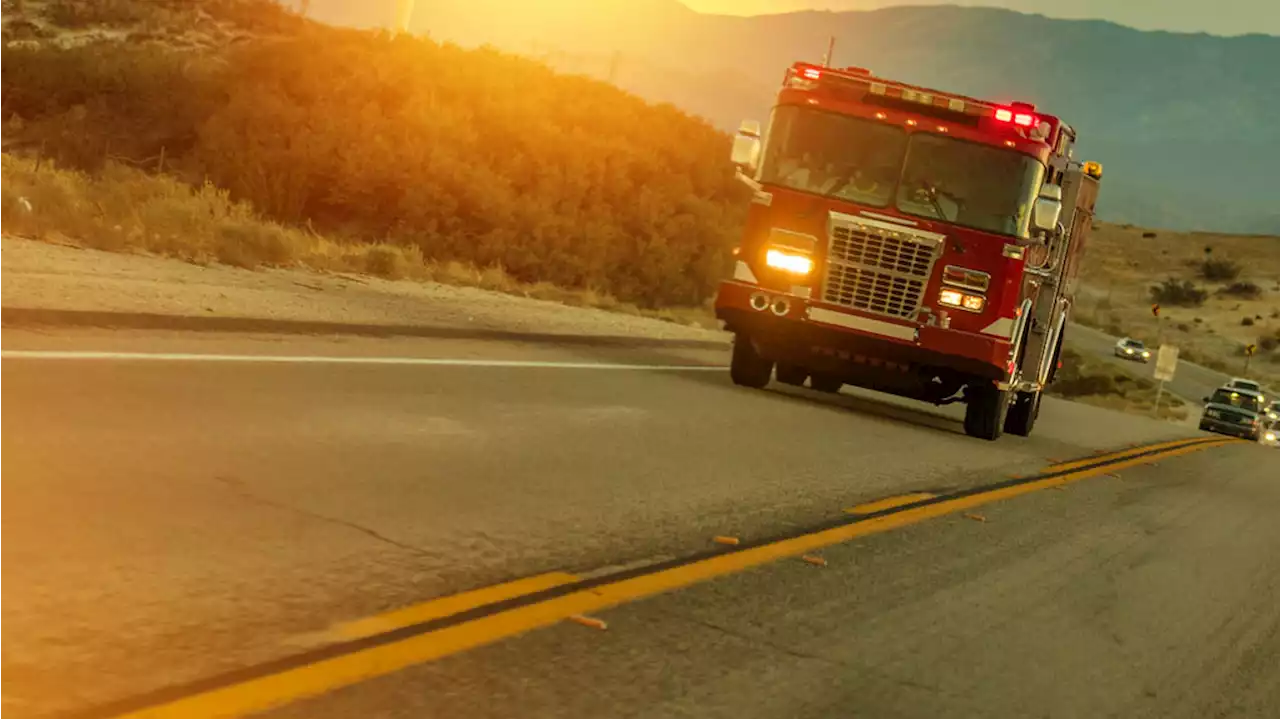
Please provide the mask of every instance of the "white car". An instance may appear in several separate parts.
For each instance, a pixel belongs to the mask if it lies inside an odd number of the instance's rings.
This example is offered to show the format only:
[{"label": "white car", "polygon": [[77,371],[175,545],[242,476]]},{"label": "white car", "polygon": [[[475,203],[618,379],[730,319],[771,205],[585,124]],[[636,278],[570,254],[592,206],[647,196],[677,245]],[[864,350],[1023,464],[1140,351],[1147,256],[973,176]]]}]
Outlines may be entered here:
[{"label": "white car", "polygon": [[1117,341],[1114,350],[1115,356],[1126,359],[1145,363],[1149,361],[1152,353],[1145,346],[1141,340],[1125,337]]},{"label": "white car", "polygon": [[1280,422],[1273,421],[1264,427],[1258,439],[1259,443],[1271,447],[1280,447]]}]

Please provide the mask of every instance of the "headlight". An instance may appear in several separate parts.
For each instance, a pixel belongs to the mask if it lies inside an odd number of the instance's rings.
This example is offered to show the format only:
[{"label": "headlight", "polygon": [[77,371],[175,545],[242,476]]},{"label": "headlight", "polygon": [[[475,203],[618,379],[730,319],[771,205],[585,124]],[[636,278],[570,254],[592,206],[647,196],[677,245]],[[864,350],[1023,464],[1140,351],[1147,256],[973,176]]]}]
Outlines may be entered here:
[{"label": "headlight", "polygon": [[1125,348],[1125,350],[1124,350],[1126,354],[1133,354],[1134,350],[1130,348]]},{"label": "headlight", "polygon": [[790,273],[800,275],[807,275],[811,273],[814,264],[812,259],[806,254],[792,250],[769,248],[766,253],[765,263],[769,266]]},{"label": "headlight", "polygon": [[1150,352],[1148,351],[1144,351],[1141,355],[1145,358],[1149,358],[1150,356]]},{"label": "headlight", "polygon": [[942,289],[939,295],[939,303],[945,305],[962,309],[973,312],[981,312],[985,305],[985,298],[981,296],[964,293],[953,289]]},{"label": "headlight", "polygon": [[1205,415],[1209,417],[1217,418],[1221,416],[1219,411],[1211,409],[1205,411]]},{"label": "headlight", "polygon": [[1277,436],[1275,432],[1268,431],[1264,436],[1264,441],[1273,442],[1277,440]]}]

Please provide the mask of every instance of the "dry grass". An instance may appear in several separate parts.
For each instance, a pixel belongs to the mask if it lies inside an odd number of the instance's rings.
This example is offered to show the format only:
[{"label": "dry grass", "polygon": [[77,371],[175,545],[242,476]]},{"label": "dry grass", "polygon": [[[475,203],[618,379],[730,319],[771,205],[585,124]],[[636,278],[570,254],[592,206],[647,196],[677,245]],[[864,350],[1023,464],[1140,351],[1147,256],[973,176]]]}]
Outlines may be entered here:
[{"label": "dry grass", "polygon": [[[1076,320],[1116,335],[1131,335],[1149,343],[1164,342],[1180,346],[1182,358],[1225,372],[1241,373],[1244,366],[1244,347],[1251,343],[1260,348],[1250,363],[1249,374],[1266,380],[1280,381],[1280,267],[1280,237],[1242,236],[1156,231],[1154,237],[1144,237],[1143,229],[1102,224],[1094,232],[1085,255]],[[1204,304],[1187,306],[1162,304],[1159,323],[1151,313],[1151,287],[1167,280],[1186,281],[1208,293]],[[1240,267],[1239,277],[1203,278],[1203,264],[1207,259]],[[1256,294],[1248,285],[1257,286]]]},{"label": "dry grass", "polygon": [[[1152,416],[1157,390],[1155,383],[1146,379],[1133,377],[1104,360],[1085,357],[1070,349],[1063,349],[1063,367],[1057,380],[1050,386],[1048,393],[1054,396],[1100,407],[1148,416]],[[1161,399],[1159,416],[1164,419],[1180,421],[1188,417],[1185,402],[1165,392]]]},{"label": "dry grass", "polygon": [[649,310],[623,303],[601,291],[564,289],[546,283],[526,284],[515,281],[500,267],[480,268],[457,262],[433,262],[425,259],[418,247],[371,243],[341,242],[262,219],[246,204],[232,201],[226,192],[208,184],[195,188],[170,177],[152,175],[121,165],[110,165],[97,177],[5,154],[2,158],[3,186],[0,196],[6,234],[111,251],[141,253],[171,257],[198,264],[218,263],[249,269],[268,267],[303,267],[322,271],[367,274],[390,279],[404,279],[473,287],[576,306],[603,309],[701,327],[716,328],[715,320],[706,307]]},{"label": "dry grass", "polygon": [[180,0],[4,0],[3,36],[5,41],[31,45],[53,45],[69,47],[93,43],[102,40],[127,40],[132,43],[155,42],[178,48],[209,48],[227,44],[250,34],[258,36],[271,36],[297,27],[303,20],[291,11],[293,4],[258,0],[201,0],[199,4]]}]

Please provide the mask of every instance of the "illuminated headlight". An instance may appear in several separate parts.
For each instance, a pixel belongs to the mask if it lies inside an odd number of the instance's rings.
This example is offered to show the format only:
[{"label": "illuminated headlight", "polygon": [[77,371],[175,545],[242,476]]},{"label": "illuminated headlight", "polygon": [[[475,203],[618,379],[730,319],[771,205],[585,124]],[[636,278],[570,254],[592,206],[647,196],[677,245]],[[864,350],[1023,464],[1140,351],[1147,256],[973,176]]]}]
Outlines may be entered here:
[{"label": "illuminated headlight", "polygon": [[964,293],[957,290],[949,289],[944,289],[940,292],[939,299],[939,304],[955,307],[973,312],[981,312],[985,305],[985,298],[981,296]]},{"label": "illuminated headlight", "polygon": [[772,248],[767,250],[765,260],[767,266],[786,272],[798,275],[807,275],[811,273],[814,265],[813,260],[806,254],[794,251]]},{"label": "illuminated headlight", "polygon": [[1141,355],[1145,358],[1149,358],[1150,356],[1150,352],[1148,351],[1144,351]]},{"label": "illuminated headlight", "polygon": [[1269,431],[1264,434],[1264,441],[1269,442],[1273,442],[1277,441],[1277,437],[1276,433],[1272,431]]},{"label": "illuminated headlight", "polygon": [[1124,350],[1126,354],[1133,354],[1134,350],[1130,348],[1125,348],[1125,350]]}]

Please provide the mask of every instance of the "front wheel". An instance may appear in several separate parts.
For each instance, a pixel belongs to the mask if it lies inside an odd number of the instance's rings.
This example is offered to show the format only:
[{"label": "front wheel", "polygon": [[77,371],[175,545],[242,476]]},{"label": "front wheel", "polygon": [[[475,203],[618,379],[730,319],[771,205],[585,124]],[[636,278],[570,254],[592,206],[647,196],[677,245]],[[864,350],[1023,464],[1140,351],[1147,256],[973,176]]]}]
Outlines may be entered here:
[{"label": "front wheel", "polygon": [[987,380],[966,387],[967,403],[964,422],[965,433],[969,436],[990,441],[997,440],[1001,436],[1010,395],[1009,391],[1002,391]]},{"label": "front wheel", "polygon": [[749,337],[738,332],[734,339],[730,369],[731,380],[738,385],[757,389],[765,387],[769,383],[773,369],[773,362],[761,356],[755,348]]},{"label": "front wheel", "polygon": [[1026,437],[1030,434],[1035,424],[1040,408],[1041,392],[1017,392],[1013,398],[1004,422],[1004,432],[1011,434]]}]

